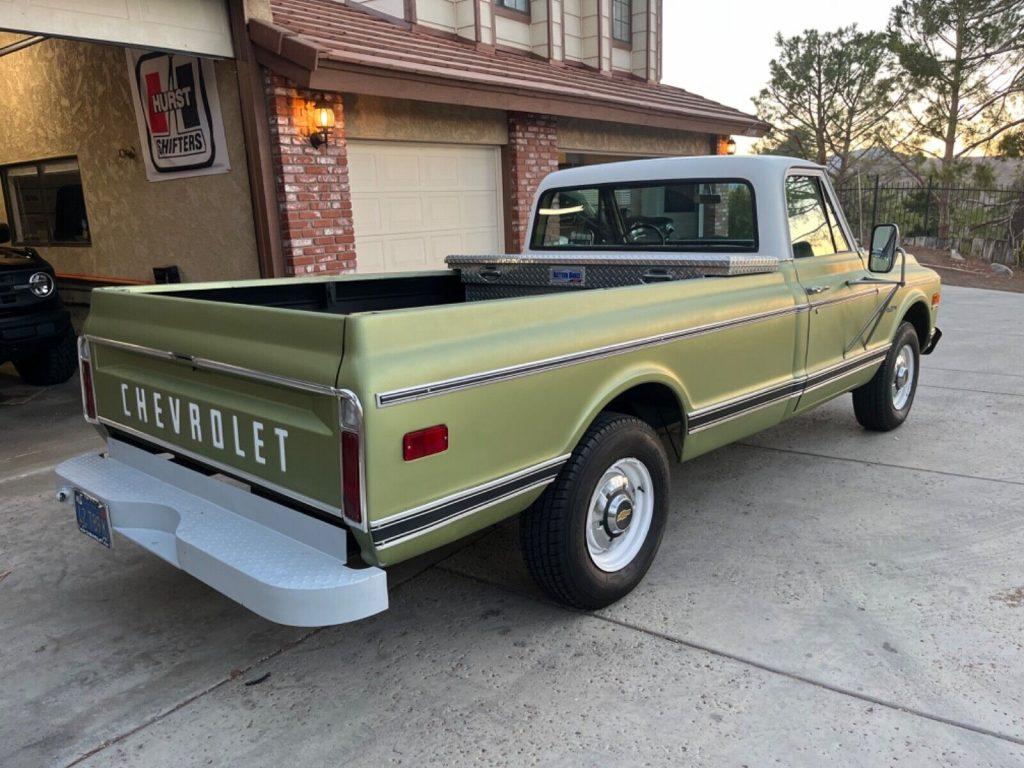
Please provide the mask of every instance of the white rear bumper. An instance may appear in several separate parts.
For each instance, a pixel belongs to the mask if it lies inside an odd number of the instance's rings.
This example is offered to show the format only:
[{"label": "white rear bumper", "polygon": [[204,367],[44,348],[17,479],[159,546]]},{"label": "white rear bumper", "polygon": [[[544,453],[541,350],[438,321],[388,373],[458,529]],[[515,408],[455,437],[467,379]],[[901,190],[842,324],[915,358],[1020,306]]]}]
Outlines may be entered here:
[{"label": "white rear bumper", "polygon": [[112,529],[270,621],[297,626],[322,626],[354,621],[387,609],[386,572],[376,567],[348,568],[346,546],[347,531],[174,463],[118,441],[109,440],[107,455],[86,454],[61,463],[56,469],[61,490],[80,489],[108,505]]}]

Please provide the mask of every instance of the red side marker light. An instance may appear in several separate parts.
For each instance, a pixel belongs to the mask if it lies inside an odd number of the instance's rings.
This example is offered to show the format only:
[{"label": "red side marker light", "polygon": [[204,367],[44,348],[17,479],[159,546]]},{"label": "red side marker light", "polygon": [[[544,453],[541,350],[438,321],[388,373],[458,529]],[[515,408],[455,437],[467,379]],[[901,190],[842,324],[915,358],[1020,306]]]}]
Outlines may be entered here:
[{"label": "red side marker light", "polygon": [[438,425],[408,433],[403,437],[403,457],[405,461],[410,461],[446,451],[449,443],[448,429],[446,425]]}]

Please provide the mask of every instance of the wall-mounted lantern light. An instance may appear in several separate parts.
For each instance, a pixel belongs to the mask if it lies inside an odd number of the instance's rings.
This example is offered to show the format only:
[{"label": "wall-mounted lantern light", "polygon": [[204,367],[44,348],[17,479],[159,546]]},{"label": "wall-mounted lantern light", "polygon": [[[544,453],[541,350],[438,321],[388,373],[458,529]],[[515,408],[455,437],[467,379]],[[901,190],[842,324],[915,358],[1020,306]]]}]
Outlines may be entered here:
[{"label": "wall-mounted lantern light", "polygon": [[328,143],[335,124],[335,114],[328,101],[322,96],[310,107],[310,143],[314,148],[318,148]]},{"label": "wall-mounted lantern light", "polygon": [[737,147],[735,140],[731,137],[727,136],[719,136],[717,142],[716,153],[720,155],[736,155]]}]

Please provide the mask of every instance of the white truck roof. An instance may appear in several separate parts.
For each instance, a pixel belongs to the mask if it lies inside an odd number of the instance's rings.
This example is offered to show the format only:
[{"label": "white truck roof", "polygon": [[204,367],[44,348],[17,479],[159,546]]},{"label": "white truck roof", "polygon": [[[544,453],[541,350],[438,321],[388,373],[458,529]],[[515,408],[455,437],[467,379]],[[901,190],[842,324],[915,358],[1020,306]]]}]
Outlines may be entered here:
[{"label": "white truck roof", "polygon": [[[592,165],[553,172],[542,181],[534,201],[531,220],[535,218],[539,199],[546,190],[608,184],[676,179],[742,179],[750,182],[754,189],[758,239],[758,263],[766,256],[778,262],[792,259],[785,199],[785,177],[795,169],[820,173],[827,188],[831,189],[825,167],[799,158],[765,155],[761,156],[700,156],[659,158]],[[535,251],[527,242],[523,257],[538,257],[543,252]],[[845,218],[832,194],[838,214],[845,224]],[[743,257],[732,257],[733,262],[743,261]]]}]

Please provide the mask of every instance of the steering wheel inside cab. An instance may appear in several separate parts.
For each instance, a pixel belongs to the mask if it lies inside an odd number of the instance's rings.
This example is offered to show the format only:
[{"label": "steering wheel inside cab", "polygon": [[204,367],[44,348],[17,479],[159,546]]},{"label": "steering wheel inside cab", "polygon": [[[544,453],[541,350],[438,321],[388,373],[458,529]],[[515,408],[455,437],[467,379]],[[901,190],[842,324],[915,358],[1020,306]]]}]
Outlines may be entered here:
[{"label": "steering wheel inside cab", "polygon": [[626,237],[627,243],[636,244],[666,245],[667,240],[666,233],[658,226],[652,223],[638,220],[630,223],[627,229]]}]

